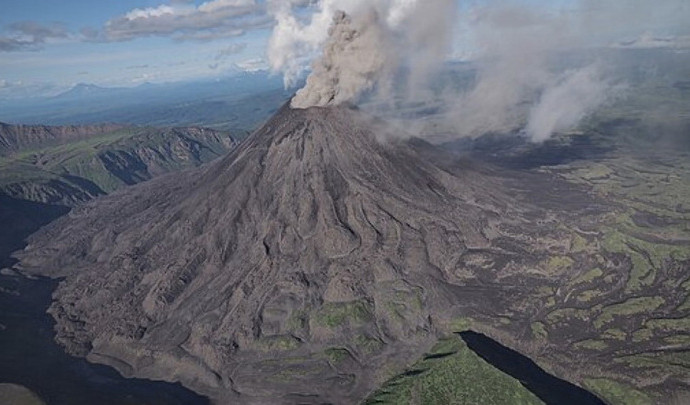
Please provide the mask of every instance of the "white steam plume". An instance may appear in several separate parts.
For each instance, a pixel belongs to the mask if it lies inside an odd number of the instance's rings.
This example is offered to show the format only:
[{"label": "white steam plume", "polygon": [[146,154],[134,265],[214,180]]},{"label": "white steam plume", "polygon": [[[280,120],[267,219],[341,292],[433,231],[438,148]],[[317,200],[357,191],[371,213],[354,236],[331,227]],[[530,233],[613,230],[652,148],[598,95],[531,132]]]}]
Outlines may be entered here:
[{"label": "white steam plume", "polygon": [[611,85],[603,78],[600,70],[597,65],[592,65],[586,68],[566,73],[563,79],[556,85],[545,90],[539,101],[532,109],[530,113],[526,130],[533,140],[539,142],[546,140],[555,132],[569,129],[577,124],[595,108],[599,106],[614,95],[619,87]]},{"label": "white steam plume", "polygon": [[503,133],[517,131],[524,128],[533,141],[540,142],[548,139],[556,132],[570,129],[608,100],[618,87],[611,84],[613,80],[605,75],[598,62],[571,67],[566,72],[554,67],[553,58],[561,59],[568,52],[585,49],[591,46],[591,38],[583,34],[586,25],[580,12],[545,13],[538,9],[507,2],[500,2],[476,8],[468,15],[466,23],[476,40],[477,51],[475,63],[477,69],[476,80],[472,88],[463,93],[444,94],[441,100],[443,115],[433,124],[452,137],[474,137],[493,132]]},{"label": "white steam plume", "polygon": [[[583,50],[604,49],[627,38],[636,38],[645,32],[679,35],[690,34],[690,4],[685,0],[629,0],[576,0],[561,7],[531,6],[519,0],[496,0],[467,5],[462,15],[457,14],[457,0],[269,0],[269,9],[277,22],[268,47],[268,60],[273,70],[284,74],[286,85],[293,85],[313,66],[306,86],[293,101],[293,106],[301,108],[357,101],[362,92],[375,88],[374,99],[404,118],[418,107],[424,111],[437,111],[432,124],[423,129],[454,137],[479,136],[488,132],[509,132],[524,129],[538,142],[547,139],[555,132],[568,130],[616,93],[616,65],[602,56],[567,61],[567,54],[587,55]],[[476,77],[468,88],[448,90],[451,86],[432,87],[429,80],[442,68],[453,48],[453,38],[462,41],[472,54]],[[462,38],[452,37],[458,24],[464,34]]]},{"label": "white steam plume", "polygon": [[316,105],[336,104],[355,101],[360,94],[376,85],[381,92],[391,91],[393,77],[403,66],[408,70],[405,87],[410,91],[425,89],[429,74],[440,68],[450,52],[454,16],[456,17],[456,0],[321,0],[308,22],[301,22],[295,14],[293,4],[276,1],[269,7],[277,22],[269,43],[268,58],[273,70],[283,72],[286,86],[294,85],[307,68],[309,62],[319,50],[322,56],[313,63],[307,86],[293,102],[293,107],[305,108]]}]

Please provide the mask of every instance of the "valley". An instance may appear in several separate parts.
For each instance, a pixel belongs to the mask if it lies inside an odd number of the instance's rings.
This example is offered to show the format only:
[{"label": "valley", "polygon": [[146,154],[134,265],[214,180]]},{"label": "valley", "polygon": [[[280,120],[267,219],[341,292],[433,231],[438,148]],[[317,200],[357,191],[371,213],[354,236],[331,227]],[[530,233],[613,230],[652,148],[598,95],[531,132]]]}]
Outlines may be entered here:
[{"label": "valley", "polygon": [[18,126],[3,124],[0,128],[0,192],[9,197],[50,204],[72,206],[113,191],[123,186],[132,185],[165,173],[200,165],[222,155],[235,146],[237,141],[226,132],[202,128],[173,128],[133,127],[112,125],[75,127]]}]

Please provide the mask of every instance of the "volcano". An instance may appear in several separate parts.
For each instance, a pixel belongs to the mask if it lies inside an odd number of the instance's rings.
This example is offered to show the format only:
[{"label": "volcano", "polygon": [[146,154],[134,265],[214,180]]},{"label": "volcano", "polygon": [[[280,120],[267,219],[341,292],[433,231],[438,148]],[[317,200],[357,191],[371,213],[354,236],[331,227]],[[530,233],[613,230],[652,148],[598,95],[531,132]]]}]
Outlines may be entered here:
[{"label": "volcano", "polygon": [[[86,204],[33,235],[26,249],[17,254],[23,272],[62,278],[49,311],[57,321],[57,339],[72,353],[116,368],[125,375],[179,382],[222,403],[354,403],[362,400],[395,371],[399,372],[430,349],[441,335],[466,329],[466,320],[473,319],[474,328],[532,354],[550,347],[552,369],[577,380],[586,358],[536,342],[530,331],[537,316],[544,316],[545,291],[585,270],[566,271],[548,258],[571,247],[569,225],[585,231],[598,222],[602,205],[583,191],[550,177],[524,173],[517,177],[473,161],[456,159],[420,140],[406,138],[395,129],[352,107],[315,107],[303,110],[284,107],[228,156],[201,168],[158,178]],[[578,340],[568,329],[560,339]]]}]

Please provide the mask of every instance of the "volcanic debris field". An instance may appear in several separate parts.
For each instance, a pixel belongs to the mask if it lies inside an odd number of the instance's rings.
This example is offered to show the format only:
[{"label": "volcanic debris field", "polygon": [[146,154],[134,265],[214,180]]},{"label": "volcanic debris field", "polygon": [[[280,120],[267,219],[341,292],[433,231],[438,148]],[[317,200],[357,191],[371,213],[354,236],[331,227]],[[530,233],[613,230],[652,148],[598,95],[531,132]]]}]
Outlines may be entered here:
[{"label": "volcanic debris field", "polygon": [[157,178],[87,203],[33,235],[17,266],[23,272],[62,278],[49,311],[56,319],[57,339],[71,353],[115,367],[126,376],[176,381],[219,402],[266,403],[476,403],[478,394],[484,403],[540,403],[538,398],[513,379],[486,364],[455,333],[470,331],[481,333],[533,359],[550,374],[586,388],[610,404],[653,403],[682,398],[689,390],[690,336],[690,158],[682,147],[642,154],[604,133],[564,136],[555,141],[559,148],[575,148],[583,135],[597,148],[596,158],[539,164],[539,146],[526,146],[515,153],[536,159],[529,169],[485,161],[478,151],[454,154],[417,139],[404,140],[384,123],[348,106],[294,110],[286,107],[224,158],[202,168]]}]

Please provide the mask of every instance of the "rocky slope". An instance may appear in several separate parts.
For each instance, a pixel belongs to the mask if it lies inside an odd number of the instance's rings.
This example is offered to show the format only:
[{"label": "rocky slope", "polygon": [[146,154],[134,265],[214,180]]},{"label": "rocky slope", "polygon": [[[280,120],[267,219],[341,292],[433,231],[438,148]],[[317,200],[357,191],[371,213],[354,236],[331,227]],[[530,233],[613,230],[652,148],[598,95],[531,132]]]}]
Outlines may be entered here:
[{"label": "rocky slope", "polygon": [[14,198],[44,203],[70,206],[110,192],[124,185],[131,185],[174,170],[196,166],[222,155],[235,146],[235,140],[226,133],[202,128],[175,128],[165,129],[122,127],[112,125],[75,127],[15,126],[3,125],[0,129],[0,153],[6,153],[0,160],[0,192]]},{"label": "rocky slope", "polygon": [[125,127],[123,125],[109,124],[82,126],[54,126],[32,125],[11,125],[0,122],[0,156],[20,151],[25,149],[43,146],[64,144],[73,141],[83,139],[116,131]]},{"label": "rocky slope", "polygon": [[[613,362],[614,353],[594,353],[573,345],[588,338],[590,330],[567,324],[552,342],[537,319],[567,303],[568,281],[584,277],[591,258],[572,241],[574,229],[586,243],[614,204],[590,196],[585,189],[548,174],[520,172],[518,176],[468,161],[456,161],[422,141],[402,141],[383,124],[350,108],[314,108],[298,111],[285,107],[229,155],[204,168],[159,178],[115,193],[78,208],[33,236],[27,249],[19,255],[22,271],[63,278],[50,311],[57,320],[57,338],[69,351],[115,367],[127,375],[178,381],[223,403],[356,403],[431,348],[439,337],[471,327],[535,357],[559,375],[581,384],[586,376],[616,374],[634,380],[635,371]],[[601,250],[596,259],[603,271],[622,275],[631,265],[623,254]],[[672,374],[647,388],[654,393],[674,392],[684,385],[681,378]],[[601,303],[614,304],[621,297],[614,293]],[[583,260],[576,266],[569,255]]]}]

